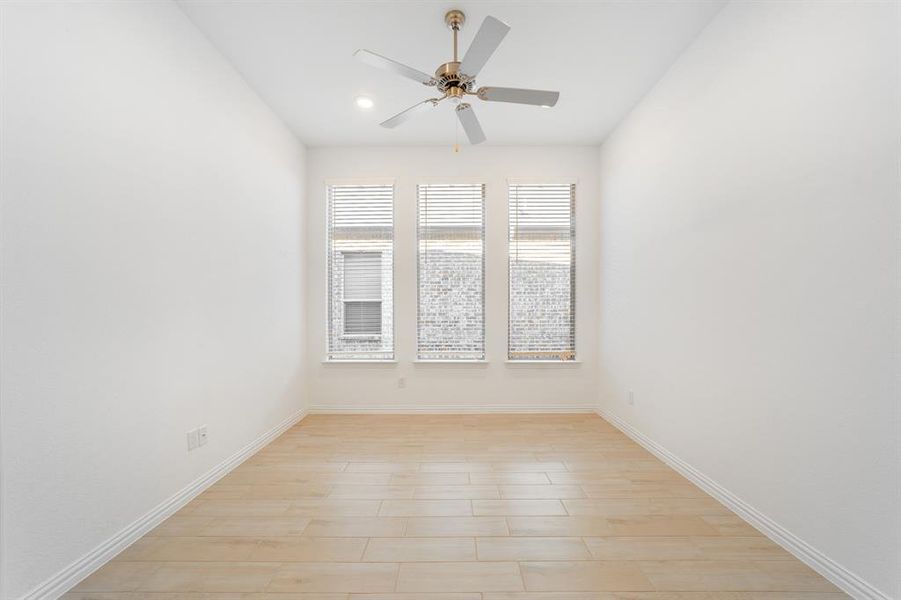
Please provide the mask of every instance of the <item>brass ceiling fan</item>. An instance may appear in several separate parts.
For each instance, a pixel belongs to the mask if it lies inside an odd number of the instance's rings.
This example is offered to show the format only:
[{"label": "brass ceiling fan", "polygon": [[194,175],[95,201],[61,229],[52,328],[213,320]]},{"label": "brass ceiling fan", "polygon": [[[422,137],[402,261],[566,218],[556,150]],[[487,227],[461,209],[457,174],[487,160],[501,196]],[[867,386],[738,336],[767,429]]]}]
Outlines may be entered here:
[{"label": "brass ceiling fan", "polygon": [[471,144],[478,144],[485,141],[486,137],[470,104],[463,101],[467,95],[475,96],[484,101],[514,103],[550,107],[555,105],[559,97],[559,92],[516,88],[490,87],[475,88],[475,78],[498,47],[511,27],[491,16],[486,17],[462,60],[458,61],[457,35],[465,22],[465,14],[459,10],[449,10],[445,16],[445,23],[453,31],[453,60],[440,65],[433,76],[365,49],[357,50],[353,55],[366,64],[390,71],[428,86],[435,86],[443,95],[425,100],[382,122],[381,126],[388,128],[396,127],[427,107],[436,106],[445,99],[450,99],[456,106],[456,114]]}]

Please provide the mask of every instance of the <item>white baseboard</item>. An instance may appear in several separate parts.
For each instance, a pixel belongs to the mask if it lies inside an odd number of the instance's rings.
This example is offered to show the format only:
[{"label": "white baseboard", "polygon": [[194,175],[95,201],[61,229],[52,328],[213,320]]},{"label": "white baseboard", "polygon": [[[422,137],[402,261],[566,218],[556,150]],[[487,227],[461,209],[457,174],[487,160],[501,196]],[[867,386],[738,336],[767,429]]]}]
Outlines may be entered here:
[{"label": "white baseboard", "polygon": [[309,408],[309,414],[481,414],[496,414],[500,413],[517,414],[548,413],[564,414],[595,413],[595,406],[550,406],[479,404],[474,405],[456,404],[446,405],[418,405],[378,406],[374,407],[315,405]]},{"label": "white baseboard", "polygon": [[203,475],[82,557],[54,575],[20,598],[20,600],[55,600],[169,517],[225,475],[295,424],[304,418],[307,413],[306,409],[301,409],[245,446]]},{"label": "white baseboard", "polygon": [[620,418],[613,414],[598,408],[597,414],[713,497],[772,540],[854,598],[858,600],[892,600],[890,597],[822,553],[737,496],[703,473],[636,429]]}]

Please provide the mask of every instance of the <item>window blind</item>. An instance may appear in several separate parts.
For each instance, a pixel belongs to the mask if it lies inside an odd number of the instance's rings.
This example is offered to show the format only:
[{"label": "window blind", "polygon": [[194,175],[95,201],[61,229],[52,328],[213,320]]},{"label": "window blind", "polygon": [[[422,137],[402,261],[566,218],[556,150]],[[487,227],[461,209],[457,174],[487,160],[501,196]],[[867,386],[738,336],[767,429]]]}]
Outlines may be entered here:
[{"label": "window blind", "polygon": [[377,336],[381,334],[381,301],[344,301],[344,332],[345,336]]},{"label": "window blind", "polygon": [[418,359],[423,360],[483,360],[485,355],[484,300],[484,184],[429,184],[418,186],[418,328]]},{"label": "window blind", "polygon": [[509,189],[509,265],[508,360],[547,360],[568,361],[575,360],[575,225],[574,220],[575,184],[510,184]]},{"label": "window blind", "polygon": [[328,190],[328,338],[327,358],[331,360],[368,359],[394,359],[393,308],[393,185],[329,185]]},{"label": "window blind", "polygon": [[343,296],[344,308],[344,335],[381,335],[381,284],[382,272],[380,252],[345,252],[343,257],[344,261],[344,292]]}]

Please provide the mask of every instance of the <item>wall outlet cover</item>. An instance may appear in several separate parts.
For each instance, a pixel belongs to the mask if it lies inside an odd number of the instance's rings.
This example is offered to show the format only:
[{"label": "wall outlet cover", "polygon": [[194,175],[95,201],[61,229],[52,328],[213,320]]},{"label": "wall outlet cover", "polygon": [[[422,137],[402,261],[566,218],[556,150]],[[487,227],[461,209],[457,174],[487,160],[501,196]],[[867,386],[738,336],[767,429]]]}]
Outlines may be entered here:
[{"label": "wall outlet cover", "polygon": [[198,429],[194,429],[186,432],[188,449],[190,451],[196,449],[198,446]]}]

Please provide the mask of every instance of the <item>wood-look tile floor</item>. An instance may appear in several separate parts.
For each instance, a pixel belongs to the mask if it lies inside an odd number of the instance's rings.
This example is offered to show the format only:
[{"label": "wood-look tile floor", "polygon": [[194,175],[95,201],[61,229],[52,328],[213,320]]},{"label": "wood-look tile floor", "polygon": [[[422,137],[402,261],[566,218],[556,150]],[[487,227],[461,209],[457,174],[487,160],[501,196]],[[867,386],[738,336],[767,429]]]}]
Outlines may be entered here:
[{"label": "wood-look tile floor", "polygon": [[64,596],[69,600],[558,600],[831,600],[847,596],[595,415],[309,416]]}]

